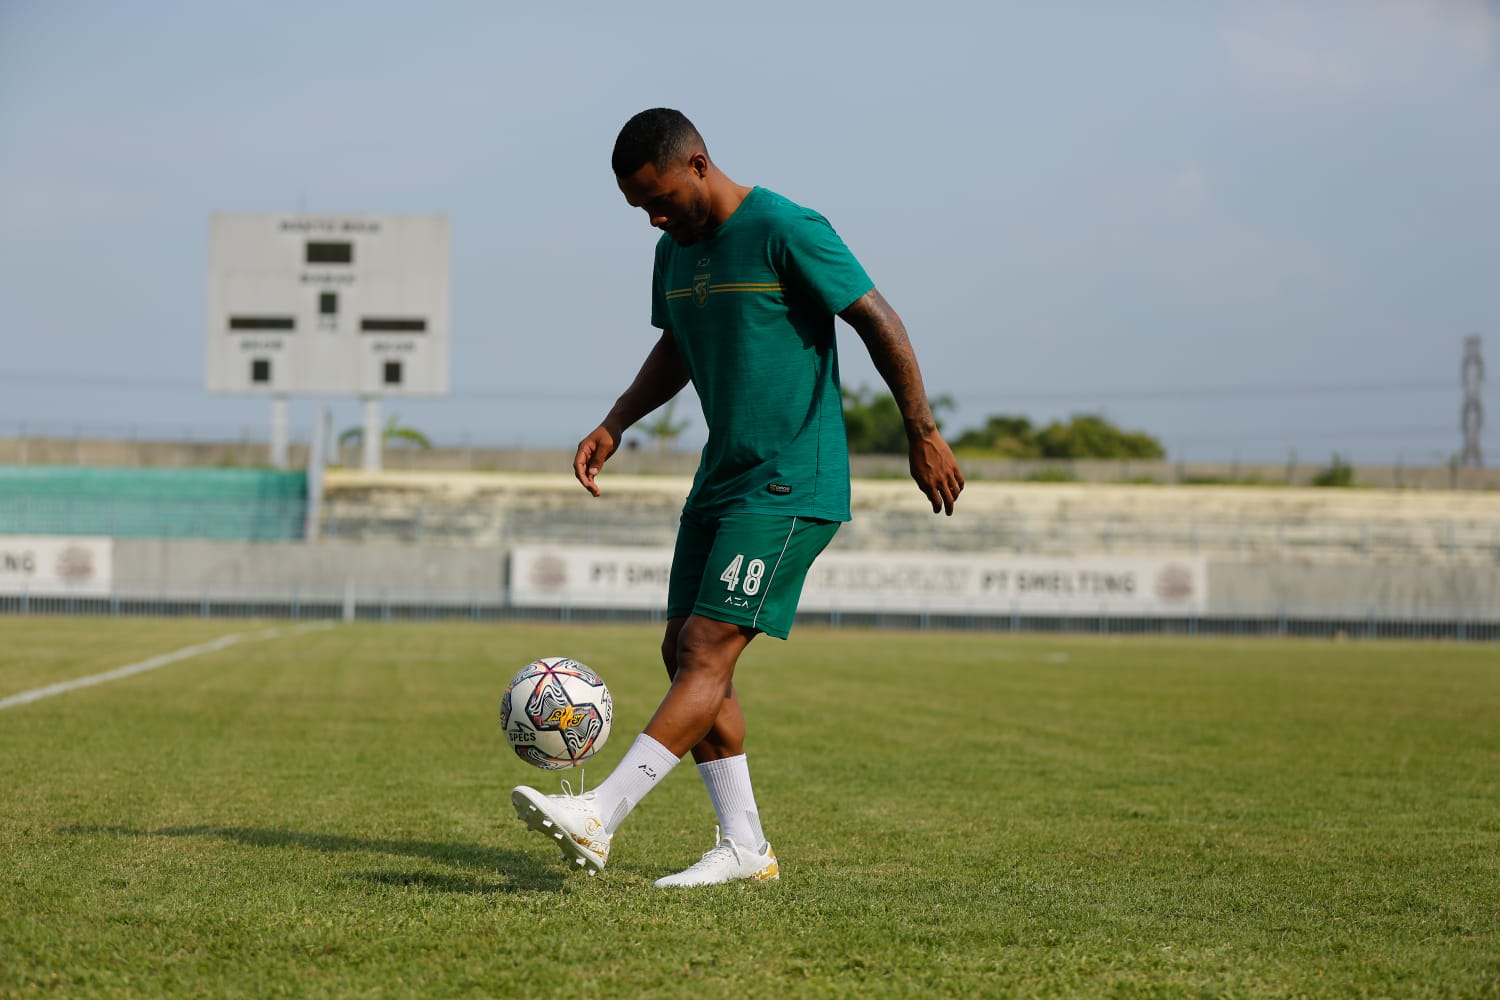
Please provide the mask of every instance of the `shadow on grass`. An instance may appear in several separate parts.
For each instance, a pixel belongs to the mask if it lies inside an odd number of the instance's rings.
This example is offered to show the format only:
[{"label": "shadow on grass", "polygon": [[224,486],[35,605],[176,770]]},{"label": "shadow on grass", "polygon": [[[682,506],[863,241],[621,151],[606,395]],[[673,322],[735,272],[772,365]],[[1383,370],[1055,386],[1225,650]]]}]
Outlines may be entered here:
[{"label": "shadow on grass", "polygon": [[362,877],[374,883],[390,886],[419,886],[439,892],[494,893],[529,891],[558,891],[566,874],[521,853],[469,844],[401,839],[371,839],[335,834],[321,834],[287,830],[228,826],[198,825],[141,829],[115,825],[61,827],[58,834],[75,836],[106,835],[141,837],[216,838],[258,848],[297,847],[331,853],[361,853],[394,855],[422,859],[473,870],[468,874],[402,873],[368,873]]}]

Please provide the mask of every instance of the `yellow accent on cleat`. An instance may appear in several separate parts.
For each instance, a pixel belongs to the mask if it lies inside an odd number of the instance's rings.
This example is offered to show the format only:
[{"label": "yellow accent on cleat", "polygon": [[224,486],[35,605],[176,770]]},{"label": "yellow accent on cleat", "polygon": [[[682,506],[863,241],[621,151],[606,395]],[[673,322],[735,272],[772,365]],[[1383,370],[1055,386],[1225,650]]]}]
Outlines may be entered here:
[{"label": "yellow accent on cleat", "polygon": [[512,792],[512,802],[518,817],[532,830],[549,835],[558,845],[566,864],[582,867],[592,876],[602,870],[607,862],[612,837],[605,829],[592,795],[546,795],[526,786],[518,786]]},{"label": "yellow accent on cleat", "polygon": [[706,852],[698,862],[684,871],[663,878],[653,883],[658,887],[696,887],[738,881],[765,882],[779,880],[779,864],[770,845],[766,843],[761,851],[748,850],[729,837],[721,837],[710,851]]}]

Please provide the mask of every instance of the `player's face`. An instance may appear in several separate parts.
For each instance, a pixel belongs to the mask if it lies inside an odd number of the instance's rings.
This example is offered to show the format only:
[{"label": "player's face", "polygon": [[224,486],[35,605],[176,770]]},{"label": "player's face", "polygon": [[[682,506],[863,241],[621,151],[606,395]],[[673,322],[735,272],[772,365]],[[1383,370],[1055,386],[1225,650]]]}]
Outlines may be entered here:
[{"label": "player's face", "polygon": [[706,177],[707,162],[696,155],[681,163],[667,168],[648,163],[630,177],[618,178],[618,184],[628,203],[645,211],[652,226],[665,232],[680,244],[687,245],[695,242],[711,229],[711,205]]}]

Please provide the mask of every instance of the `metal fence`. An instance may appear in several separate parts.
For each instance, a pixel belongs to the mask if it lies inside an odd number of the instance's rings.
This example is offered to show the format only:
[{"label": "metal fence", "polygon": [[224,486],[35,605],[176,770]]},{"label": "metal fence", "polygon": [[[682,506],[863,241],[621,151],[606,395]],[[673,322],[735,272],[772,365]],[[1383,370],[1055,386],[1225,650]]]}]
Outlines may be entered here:
[{"label": "metal fence", "polygon": [[[798,625],[844,628],[1018,633],[1230,637],[1288,637],[1336,640],[1395,640],[1500,641],[1500,608],[1491,617],[1458,614],[1403,618],[1352,609],[1309,613],[1286,607],[1246,606],[1208,614],[1166,617],[1127,617],[1104,614],[1052,616],[1027,613],[828,612],[798,614]],[[410,621],[664,624],[662,610],[597,609],[562,606],[544,609],[514,607],[505,593],[423,594],[419,591],[251,596],[207,590],[196,596],[119,594],[103,597],[67,597],[0,595],[0,615],[217,618],[402,622]]]}]

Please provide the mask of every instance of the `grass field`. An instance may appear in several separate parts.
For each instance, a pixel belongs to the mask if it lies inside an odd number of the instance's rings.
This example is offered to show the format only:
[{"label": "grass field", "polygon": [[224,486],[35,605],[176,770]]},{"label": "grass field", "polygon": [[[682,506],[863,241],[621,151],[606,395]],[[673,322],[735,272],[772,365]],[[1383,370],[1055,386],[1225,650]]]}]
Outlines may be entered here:
[{"label": "grass field", "polygon": [[616,732],[589,784],[602,777],[649,715],[662,689],[655,628],[359,623],[296,632],[271,622],[0,618],[0,697],[116,668],[237,632],[250,639],[136,675],[0,710],[0,996],[951,996],[1500,996],[1500,651],[1488,645],[1028,637],[800,629],[788,643],[759,639],[740,664],[739,687],[753,728],[749,755],[766,826],[783,864],[780,883],[665,892],[650,884],[712,846],[713,815],[691,763],[679,767],[626,822],[602,877],[565,873],[555,849],[515,819],[507,796],[514,783],[556,784],[508,754],[496,722],[499,692],[514,669],[538,655],[570,654],[604,673],[616,697]]}]

